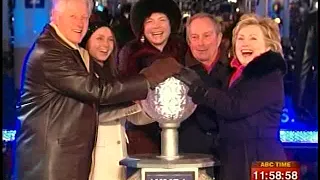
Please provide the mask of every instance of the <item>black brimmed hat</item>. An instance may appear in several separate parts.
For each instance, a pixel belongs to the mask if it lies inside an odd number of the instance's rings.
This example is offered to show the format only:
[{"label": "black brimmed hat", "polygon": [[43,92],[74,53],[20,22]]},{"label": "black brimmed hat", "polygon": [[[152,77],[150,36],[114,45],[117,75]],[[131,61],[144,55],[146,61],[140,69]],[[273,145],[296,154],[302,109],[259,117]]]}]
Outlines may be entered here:
[{"label": "black brimmed hat", "polygon": [[137,38],[139,36],[142,34],[143,24],[146,18],[150,17],[151,14],[156,12],[161,13],[165,13],[169,20],[170,20],[171,32],[177,32],[179,29],[181,22],[181,18],[182,18],[180,10],[177,4],[172,0],[140,0],[136,3],[135,3],[131,10],[130,15],[130,22],[132,30]]}]

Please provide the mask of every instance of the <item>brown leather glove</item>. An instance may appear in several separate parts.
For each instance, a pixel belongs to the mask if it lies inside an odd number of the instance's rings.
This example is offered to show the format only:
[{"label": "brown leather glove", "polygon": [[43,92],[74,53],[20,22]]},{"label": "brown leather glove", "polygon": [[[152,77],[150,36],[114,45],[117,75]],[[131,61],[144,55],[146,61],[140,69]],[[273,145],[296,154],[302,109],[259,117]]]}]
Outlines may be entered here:
[{"label": "brown leather glove", "polygon": [[170,57],[165,57],[167,58],[161,58],[154,61],[149,67],[142,69],[140,73],[144,75],[149,82],[150,84],[150,88],[154,88],[155,87],[160,83],[164,81],[168,78],[180,72],[183,66],[177,62],[174,58]]}]

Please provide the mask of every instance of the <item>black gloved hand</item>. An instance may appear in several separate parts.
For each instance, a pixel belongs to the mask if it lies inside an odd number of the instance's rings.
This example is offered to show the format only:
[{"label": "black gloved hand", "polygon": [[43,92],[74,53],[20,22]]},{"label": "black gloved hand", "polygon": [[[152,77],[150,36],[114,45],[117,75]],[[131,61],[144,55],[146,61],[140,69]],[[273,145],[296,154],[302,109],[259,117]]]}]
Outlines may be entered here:
[{"label": "black gloved hand", "polygon": [[184,67],[179,74],[174,75],[174,77],[180,80],[184,83],[189,87],[188,95],[191,97],[192,97],[192,101],[197,104],[203,104],[205,101],[207,93],[207,88],[205,84],[199,75],[193,70],[189,68],[185,67]]},{"label": "black gloved hand", "polygon": [[149,82],[150,83],[150,87],[151,89],[155,87],[160,83],[164,81],[175,74],[180,73],[181,70],[183,66],[177,62],[174,58],[170,57],[166,57],[168,58],[161,58],[156,60],[148,67],[143,69],[140,73],[144,75]]},{"label": "black gloved hand", "polygon": [[174,77],[178,79],[184,83],[188,86],[190,87],[193,83],[202,81],[200,76],[199,76],[197,72],[187,67],[183,67],[180,72],[179,74],[174,75]]},{"label": "black gloved hand", "polygon": [[196,104],[205,104],[207,98],[208,90],[203,81],[198,81],[189,86],[188,96],[189,95],[192,99],[192,101]]}]

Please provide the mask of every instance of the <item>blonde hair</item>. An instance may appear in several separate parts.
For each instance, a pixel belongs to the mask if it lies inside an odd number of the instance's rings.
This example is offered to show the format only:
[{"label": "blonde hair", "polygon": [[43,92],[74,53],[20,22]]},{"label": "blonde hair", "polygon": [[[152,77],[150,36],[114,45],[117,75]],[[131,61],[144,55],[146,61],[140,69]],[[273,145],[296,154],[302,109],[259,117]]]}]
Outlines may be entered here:
[{"label": "blonde hair", "polygon": [[233,30],[232,43],[232,55],[235,55],[235,44],[237,35],[242,28],[251,25],[257,25],[261,29],[264,36],[266,42],[266,46],[270,48],[272,51],[281,53],[282,54],[281,38],[278,24],[270,18],[266,17],[261,17],[254,14],[245,14],[241,16],[239,21]]},{"label": "blonde hair", "polygon": [[190,25],[192,22],[193,21],[197,19],[206,18],[210,19],[210,20],[213,24],[215,31],[216,35],[219,35],[221,32],[221,26],[217,18],[210,14],[201,12],[202,13],[198,13],[192,16],[187,20],[186,25],[186,37],[187,41],[189,41]]}]

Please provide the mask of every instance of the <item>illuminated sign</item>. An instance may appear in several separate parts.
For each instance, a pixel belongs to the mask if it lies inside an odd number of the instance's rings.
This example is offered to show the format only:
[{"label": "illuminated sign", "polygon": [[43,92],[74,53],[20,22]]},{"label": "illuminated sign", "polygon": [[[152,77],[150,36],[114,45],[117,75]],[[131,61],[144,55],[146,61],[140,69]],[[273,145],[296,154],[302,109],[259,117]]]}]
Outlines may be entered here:
[{"label": "illuminated sign", "polygon": [[25,0],[25,8],[44,8],[44,0]]}]

